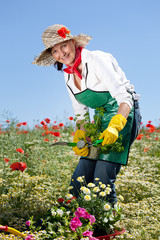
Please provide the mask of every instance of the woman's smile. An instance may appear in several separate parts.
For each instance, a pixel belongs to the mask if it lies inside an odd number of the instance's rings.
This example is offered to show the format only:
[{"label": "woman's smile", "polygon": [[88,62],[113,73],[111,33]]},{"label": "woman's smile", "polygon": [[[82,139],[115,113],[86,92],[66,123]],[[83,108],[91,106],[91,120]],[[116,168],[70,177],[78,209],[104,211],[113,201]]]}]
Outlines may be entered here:
[{"label": "woman's smile", "polygon": [[51,49],[51,53],[55,59],[57,61],[66,65],[68,65],[72,66],[74,64],[75,54],[75,44],[74,40],[70,40],[68,41],[67,41],[60,43],[56,45]]}]

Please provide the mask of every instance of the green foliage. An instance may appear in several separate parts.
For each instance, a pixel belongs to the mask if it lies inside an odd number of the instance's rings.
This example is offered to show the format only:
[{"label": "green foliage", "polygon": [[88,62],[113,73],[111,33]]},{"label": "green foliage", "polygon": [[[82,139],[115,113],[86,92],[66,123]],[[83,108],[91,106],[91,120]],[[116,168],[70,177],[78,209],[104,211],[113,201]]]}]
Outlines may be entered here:
[{"label": "green foliage", "polygon": [[[48,211],[52,208],[58,198],[62,197],[68,191],[68,187],[70,183],[71,176],[78,162],[78,156],[76,156],[70,147],[60,147],[52,148],[48,146],[56,140],[65,141],[72,141],[73,136],[71,134],[75,129],[71,126],[66,126],[55,131],[59,131],[62,137],[58,138],[51,134],[47,134],[43,127],[37,128],[30,130],[26,127],[21,126],[18,130],[14,122],[5,128],[1,127],[0,136],[0,224],[9,226],[21,231],[26,231],[25,221],[34,216],[34,221],[43,218],[47,218]],[[127,167],[122,167],[120,172],[117,177],[116,184],[116,189],[119,200],[121,194],[124,198],[124,202],[120,204],[124,218],[116,223],[117,228],[125,227],[126,231],[122,236],[116,236],[116,239],[122,239],[126,240],[130,239],[137,240],[137,239],[144,240],[157,239],[160,235],[160,220],[159,216],[160,190],[159,186],[160,172],[159,156],[160,142],[160,133],[158,129],[151,133],[143,128],[143,136],[141,140],[136,140],[131,148]],[[21,161],[26,163],[27,167],[24,172],[18,171],[11,171],[10,166],[12,163]],[[4,232],[0,232],[0,239],[11,239],[18,240],[23,239]],[[33,231],[31,232],[38,240],[43,238],[44,230]],[[24,149],[24,154],[16,152],[17,147]],[[48,130],[53,130],[51,125],[48,124]],[[29,132],[27,134],[23,133],[23,129]],[[5,157],[9,162],[4,161]],[[49,141],[44,141],[47,137]]]},{"label": "green foliage", "polygon": [[[90,122],[90,119],[88,111],[84,116],[85,117],[82,121],[81,119],[81,123],[78,122],[76,126],[79,130],[81,125],[82,124],[86,131],[86,136],[90,138],[92,143],[93,142],[100,138],[101,132],[106,129],[103,129],[101,126],[101,120],[104,115],[105,109],[102,107],[98,107],[100,108],[96,108],[96,112],[97,110],[98,114],[94,115],[94,122]],[[101,143],[94,146],[96,147],[100,147],[102,153],[108,154],[110,151],[119,152],[123,151],[124,149],[122,142],[122,135],[120,135],[115,143],[104,145],[106,146],[102,146]],[[77,115],[75,119],[76,122],[79,115]]]}]

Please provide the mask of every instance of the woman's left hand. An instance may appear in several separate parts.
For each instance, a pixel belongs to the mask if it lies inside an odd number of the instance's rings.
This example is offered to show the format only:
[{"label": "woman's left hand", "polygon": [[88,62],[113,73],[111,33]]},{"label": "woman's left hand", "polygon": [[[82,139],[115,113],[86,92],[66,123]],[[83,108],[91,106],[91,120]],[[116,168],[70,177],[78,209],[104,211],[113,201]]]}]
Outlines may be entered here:
[{"label": "woman's left hand", "polygon": [[116,114],[111,120],[106,130],[105,129],[101,135],[100,135],[99,139],[103,139],[102,146],[106,145],[107,144],[111,144],[113,143],[117,140],[119,132],[120,131],[123,129],[126,124],[127,121],[125,117],[124,117],[120,114]]}]

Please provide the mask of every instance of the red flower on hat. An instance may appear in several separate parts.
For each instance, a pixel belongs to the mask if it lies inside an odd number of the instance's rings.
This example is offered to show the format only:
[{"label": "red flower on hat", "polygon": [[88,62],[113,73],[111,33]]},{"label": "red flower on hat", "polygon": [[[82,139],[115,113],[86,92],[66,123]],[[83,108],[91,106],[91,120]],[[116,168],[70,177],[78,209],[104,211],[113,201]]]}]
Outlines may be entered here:
[{"label": "red flower on hat", "polygon": [[11,171],[18,170],[22,171],[23,172],[26,168],[27,167],[26,163],[22,162],[16,162],[12,164],[11,163],[10,169],[11,167]]},{"label": "red flower on hat", "polygon": [[69,34],[71,32],[68,30],[64,27],[63,27],[61,28],[57,31],[58,35],[62,37],[62,38],[66,38],[66,34]]}]

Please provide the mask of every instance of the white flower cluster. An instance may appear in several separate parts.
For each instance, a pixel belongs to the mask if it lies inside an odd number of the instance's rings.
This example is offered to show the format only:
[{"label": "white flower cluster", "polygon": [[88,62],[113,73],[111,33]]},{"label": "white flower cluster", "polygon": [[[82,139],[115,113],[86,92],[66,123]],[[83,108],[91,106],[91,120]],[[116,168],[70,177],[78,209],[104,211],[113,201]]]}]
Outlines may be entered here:
[{"label": "white flower cluster", "polygon": [[[85,194],[84,199],[87,201],[89,201],[93,198],[91,197],[96,198],[97,196],[97,194],[98,192],[100,197],[104,197],[109,194],[110,194],[111,190],[110,186],[108,184],[107,186],[101,182],[100,181],[98,186],[96,186],[94,182],[93,184],[92,182],[91,184],[91,182],[87,184],[87,187],[83,186],[80,189],[83,194]],[[83,181],[84,183],[84,176],[79,176],[77,179],[77,181],[82,183]],[[95,181],[98,181],[99,179],[100,178],[95,178]]]}]

